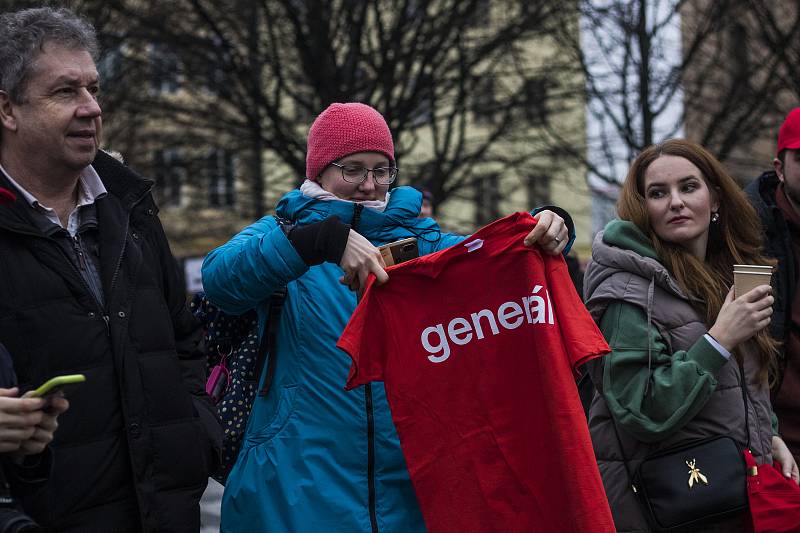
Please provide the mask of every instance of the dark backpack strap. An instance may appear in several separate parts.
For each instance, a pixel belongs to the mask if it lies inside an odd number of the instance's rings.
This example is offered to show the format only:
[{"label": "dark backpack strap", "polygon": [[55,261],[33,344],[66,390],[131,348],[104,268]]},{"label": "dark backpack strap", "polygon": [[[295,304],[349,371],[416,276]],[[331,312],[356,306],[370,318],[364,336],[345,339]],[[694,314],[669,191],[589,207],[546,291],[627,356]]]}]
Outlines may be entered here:
[{"label": "dark backpack strap", "polygon": [[275,372],[277,356],[276,346],[278,329],[283,305],[285,301],[287,292],[285,287],[274,291],[270,296],[268,320],[263,334],[260,341],[256,367],[259,371],[264,367],[265,357],[267,360],[267,369],[265,378],[262,387],[258,393],[258,396],[266,396],[271,386]]}]

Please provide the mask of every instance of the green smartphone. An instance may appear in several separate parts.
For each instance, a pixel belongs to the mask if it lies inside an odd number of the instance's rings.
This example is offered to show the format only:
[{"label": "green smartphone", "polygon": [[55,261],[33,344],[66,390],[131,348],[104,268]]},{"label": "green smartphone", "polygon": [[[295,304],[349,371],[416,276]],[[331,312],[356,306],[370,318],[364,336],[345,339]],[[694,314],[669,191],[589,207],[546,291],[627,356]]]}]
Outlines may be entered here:
[{"label": "green smartphone", "polygon": [[32,397],[43,397],[61,391],[66,392],[86,381],[84,374],[73,374],[71,375],[62,375],[51,378],[36,389],[32,390],[27,393],[27,396]]}]

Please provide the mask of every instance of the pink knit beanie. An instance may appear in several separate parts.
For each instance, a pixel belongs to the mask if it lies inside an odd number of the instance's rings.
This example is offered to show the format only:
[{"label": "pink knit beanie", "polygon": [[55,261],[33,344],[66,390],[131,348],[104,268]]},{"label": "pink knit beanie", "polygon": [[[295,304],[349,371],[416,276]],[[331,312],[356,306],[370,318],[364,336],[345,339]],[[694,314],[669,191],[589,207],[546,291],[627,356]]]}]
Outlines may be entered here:
[{"label": "pink knit beanie", "polygon": [[381,152],[394,162],[394,148],[391,133],[383,116],[376,109],[361,103],[333,103],[318,116],[310,128],[308,135],[306,177],[313,180],[330,164],[347,155],[360,152]]}]

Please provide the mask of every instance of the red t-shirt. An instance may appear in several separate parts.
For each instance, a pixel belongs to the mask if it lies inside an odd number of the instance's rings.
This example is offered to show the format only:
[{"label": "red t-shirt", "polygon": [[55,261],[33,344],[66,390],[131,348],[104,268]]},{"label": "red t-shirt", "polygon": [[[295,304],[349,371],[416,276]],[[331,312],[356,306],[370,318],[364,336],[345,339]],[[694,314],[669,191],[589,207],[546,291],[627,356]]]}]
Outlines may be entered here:
[{"label": "red t-shirt", "polygon": [[426,524],[431,532],[614,532],[613,522],[595,460],[584,414],[576,389],[573,373],[577,366],[610,350],[576,293],[563,258],[543,254],[536,248],[523,247],[523,237],[536,225],[529,213],[516,213],[483,228],[461,244],[389,269],[390,281],[381,286],[370,285],[338,343],[353,359],[347,389],[373,381],[384,381],[391,412]]}]

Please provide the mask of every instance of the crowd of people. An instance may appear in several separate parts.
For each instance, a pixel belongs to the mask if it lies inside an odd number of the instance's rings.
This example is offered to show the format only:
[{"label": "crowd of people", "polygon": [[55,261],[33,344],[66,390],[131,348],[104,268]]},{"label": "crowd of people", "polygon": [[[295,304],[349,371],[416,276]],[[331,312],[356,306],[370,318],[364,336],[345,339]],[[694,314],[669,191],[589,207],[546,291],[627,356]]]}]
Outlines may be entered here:
[{"label": "crowd of people", "polygon": [[[97,41],[92,26],[66,9],[38,8],[0,14],[0,344],[0,521],[27,520],[23,527],[76,532],[199,531],[199,501],[210,473],[219,467],[222,432],[215,407],[205,392],[206,366],[200,325],[187,308],[184,289],[152,196],[153,183],[99,148],[102,123]],[[759,464],[779,463],[783,477],[799,483],[800,442],[800,108],[796,108],[780,127],[774,166],[742,191],[713,155],[693,142],[674,138],[644,149],[631,164],[617,206],[618,216],[595,239],[585,276],[584,303],[608,343],[608,354],[585,364],[593,389],[587,427],[616,530],[646,533],[654,528],[632,487],[631,475],[647,457],[681,443],[724,434],[750,449]],[[269,317],[268,297],[279,287],[288,291],[277,333],[270,391],[254,401],[240,454],[227,481],[222,504],[222,531],[427,531],[381,381],[344,390],[351,362],[336,344],[367,287],[388,283],[390,276],[378,246],[412,236],[422,257],[465,242],[466,236],[443,232],[430,214],[431,193],[395,184],[399,171],[392,134],[380,112],[367,104],[334,102],[319,114],[308,131],[305,180],[264,216],[209,253],[201,269],[208,298],[229,314],[256,309],[263,334]],[[569,214],[556,206],[541,206],[530,211],[536,222],[521,243],[536,253],[558,258],[568,252],[576,235]],[[740,295],[733,290],[733,264],[774,266],[774,279]],[[83,373],[87,382],[69,393],[37,398],[27,392],[56,375]],[[747,510],[703,522],[691,531],[748,531]],[[468,330],[451,325],[447,332],[457,345]],[[458,479],[447,479],[441,490],[458,490]],[[512,324],[512,311],[497,316]]]}]

